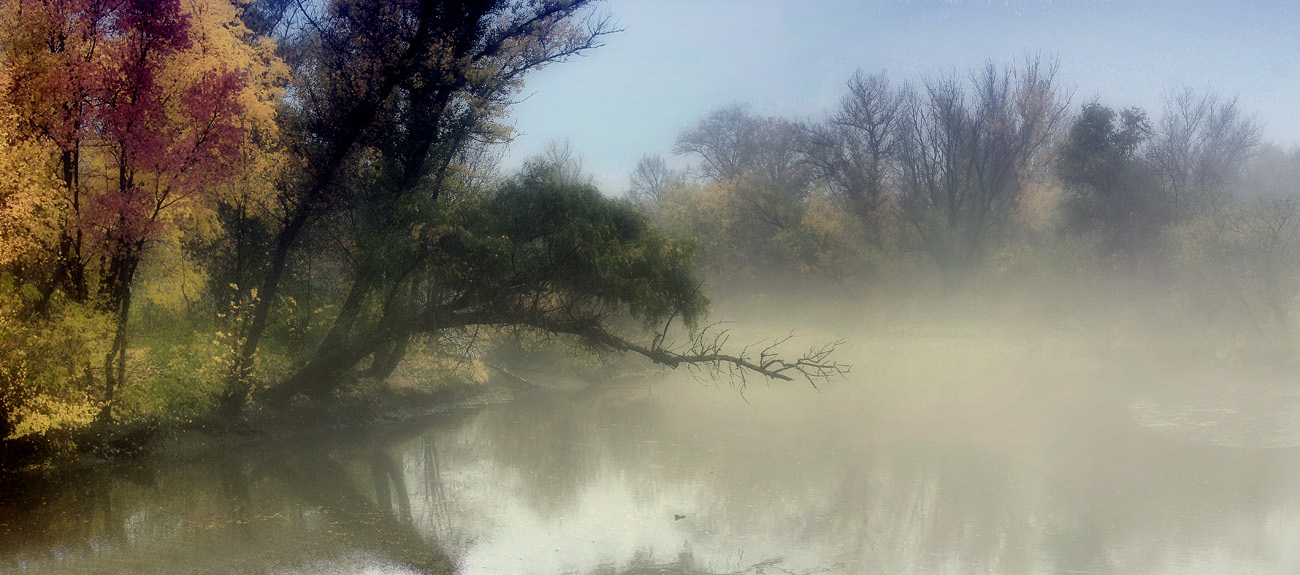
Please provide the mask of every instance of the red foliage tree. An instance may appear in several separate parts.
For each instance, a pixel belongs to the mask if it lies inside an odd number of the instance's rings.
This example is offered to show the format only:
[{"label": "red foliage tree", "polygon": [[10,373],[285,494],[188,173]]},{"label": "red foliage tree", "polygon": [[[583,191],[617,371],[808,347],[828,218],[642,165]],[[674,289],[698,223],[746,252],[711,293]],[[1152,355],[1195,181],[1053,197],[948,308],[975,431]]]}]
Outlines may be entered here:
[{"label": "red foliage tree", "polygon": [[[233,174],[233,164],[226,161],[237,153],[244,136],[238,95],[248,82],[243,70],[205,70],[191,66],[191,21],[178,0],[9,0],[6,7],[11,15],[3,63],[14,79],[8,98],[21,109],[29,133],[51,140],[61,152],[57,162],[65,190],[65,220],[57,263],[49,289],[61,287],[74,299],[85,301],[96,295],[96,303],[116,318],[115,338],[105,359],[105,417],[109,416],[116,390],[125,376],[126,326],[131,304],[131,285],[147,244],[169,224],[166,210],[181,201],[204,200],[216,184]],[[91,293],[88,275],[98,272],[97,294]]]}]

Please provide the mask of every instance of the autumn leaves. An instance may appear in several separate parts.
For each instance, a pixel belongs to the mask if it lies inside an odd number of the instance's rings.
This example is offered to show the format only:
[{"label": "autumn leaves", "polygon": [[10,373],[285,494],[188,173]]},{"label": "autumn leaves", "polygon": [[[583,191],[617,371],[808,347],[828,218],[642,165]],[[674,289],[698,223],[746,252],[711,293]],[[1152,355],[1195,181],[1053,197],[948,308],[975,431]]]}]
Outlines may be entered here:
[{"label": "autumn leaves", "polygon": [[4,0],[0,23],[0,109],[9,119],[0,135],[0,161],[11,175],[0,187],[0,205],[5,212],[2,272],[38,289],[40,296],[14,312],[29,319],[61,313],[56,299],[105,314],[116,324],[110,347],[103,355],[104,393],[103,417],[109,417],[115,391],[125,374],[127,322],[134,283],[147,244],[213,208],[224,184],[236,175],[252,133],[272,131],[269,109],[284,75],[268,42],[246,41],[251,35],[238,20],[234,5],[216,0]]}]

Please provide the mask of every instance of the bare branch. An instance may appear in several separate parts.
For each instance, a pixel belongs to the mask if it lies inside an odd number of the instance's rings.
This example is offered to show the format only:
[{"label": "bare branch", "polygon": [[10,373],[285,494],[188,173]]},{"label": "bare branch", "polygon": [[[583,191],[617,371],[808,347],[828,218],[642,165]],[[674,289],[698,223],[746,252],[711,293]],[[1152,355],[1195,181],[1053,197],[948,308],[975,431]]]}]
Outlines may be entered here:
[{"label": "bare branch", "polygon": [[[717,323],[692,332],[680,352],[667,342],[667,325],[656,333],[650,346],[640,344],[610,332],[599,318],[587,316],[571,316],[561,319],[528,310],[494,309],[459,312],[443,307],[441,313],[432,310],[408,326],[408,329],[433,332],[447,329],[474,326],[528,326],[552,333],[576,336],[589,346],[620,352],[633,352],[672,369],[685,366],[689,370],[700,369],[713,378],[719,378],[725,373],[732,386],[743,391],[748,383],[747,374],[755,373],[770,379],[793,381],[800,376],[816,388],[818,384],[850,373],[851,365],[832,360],[832,355],[845,340],[839,340],[812,348],[795,358],[784,357],[778,349],[793,338],[793,333],[781,338],[745,346],[735,353],[725,352],[732,333]],[[755,358],[750,349],[763,344]]]},{"label": "bare branch", "polygon": [[714,376],[726,369],[733,386],[743,391],[747,383],[746,375],[752,372],[771,379],[791,381],[800,376],[816,388],[818,382],[846,375],[851,370],[851,365],[831,360],[831,355],[844,341],[840,340],[816,347],[793,359],[784,358],[776,349],[791,339],[793,334],[773,341],[761,349],[755,359],[750,353],[750,345],[733,354],[724,351],[730,336],[730,331],[703,329],[691,335],[687,352],[680,353],[663,346],[662,341],[647,347],[620,337],[593,323],[565,323],[542,320],[532,325],[555,332],[576,335],[591,343],[618,351],[633,352],[673,369],[684,365],[701,367]]}]

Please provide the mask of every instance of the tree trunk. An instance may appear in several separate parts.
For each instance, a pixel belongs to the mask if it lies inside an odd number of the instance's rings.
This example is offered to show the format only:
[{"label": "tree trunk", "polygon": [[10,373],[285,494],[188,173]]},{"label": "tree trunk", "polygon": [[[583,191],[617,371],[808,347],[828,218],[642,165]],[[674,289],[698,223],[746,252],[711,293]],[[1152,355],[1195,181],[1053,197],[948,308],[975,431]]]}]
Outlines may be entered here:
[{"label": "tree trunk", "polygon": [[372,354],[387,342],[376,337],[367,339],[361,343],[354,343],[344,346],[336,346],[327,352],[323,349],[314,359],[294,375],[274,387],[267,390],[263,396],[266,402],[275,406],[284,406],[295,396],[302,393],[317,397],[322,396],[338,387],[344,378],[361,360]]},{"label": "tree trunk", "polygon": [[299,207],[277,236],[277,241],[269,269],[263,283],[251,322],[245,335],[245,340],[233,366],[227,396],[231,400],[237,399],[241,404],[246,399],[251,388],[250,380],[255,354],[267,324],[272,303],[275,299],[290,250],[305,226],[309,217],[306,207]]},{"label": "tree trunk", "polygon": [[127,330],[131,301],[131,294],[129,284],[124,290],[120,305],[116,314],[116,328],[112,344],[105,358],[104,366],[105,376],[105,402],[99,415],[100,422],[112,422],[112,409],[116,399],[118,389],[125,381],[127,338]]},{"label": "tree trunk", "polygon": [[111,412],[117,397],[117,392],[125,380],[126,366],[127,330],[132,300],[132,283],[139,264],[144,244],[144,240],[140,240],[127,247],[118,255],[113,257],[108,267],[108,273],[104,279],[104,288],[108,296],[106,307],[114,316],[116,326],[113,340],[104,362],[105,380],[105,403],[98,418],[105,423],[111,421]]},{"label": "tree trunk", "polygon": [[9,418],[9,407],[0,402],[0,474],[9,468],[9,441],[8,437],[12,430]]},{"label": "tree trunk", "polygon": [[342,347],[349,339],[370,284],[359,277],[354,282],[339,312],[331,329],[322,342],[319,348],[318,355],[325,355],[333,348]]},{"label": "tree trunk", "polygon": [[[85,265],[82,259],[83,234],[79,225],[65,222],[60,231],[59,248],[54,275],[48,287],[42,290],[39,311],[44,314],[48,308],[49,299],[55,288],[62,288],[69,298],[82,304],[89,299],[89,289],[86,282]],[[78,219],[80,212],[79,173],[77,168],[79,160],[79,150],[75,149],[64,151],[60,159],[62,183],[71,200],[71,213],[74,220]],[[70,233],[70,229],[76,230]]]},{"label": "tree trunk", "polygon": [[[317,349],[314,359],[297,374],[268,392],[267,398],[276,398],[281,403],[302,391],[317,389],[317,394],[332,390],[349,370],[366,355],[362,355],[353,359],[336,362],[331,360],[350,358],[355,347],[347,344],[367,291],[366,282],[357,279],[353,284],[330,331]],[[251,391],[251,383],[247,374],[231,382],[223,399],[224,406],[228,415],[236,415],[247,400]],[[281,398],[277,390],[281,388],[293,389]],[[327,365],[340,367],[327,368]]]},{"label": "tree trunk", "polygon": [[400,337],[395,341],[376,352],[371,367],[367,369],[364,375],[382,381],[386,380],[395,370],[404,358],[409,347],[411,336],[407,335]]},{"label": "tree trunk", "polygon": [[[404,272],[389,292],[383,307],[383,311],[379,322],[380,330],[399,334],[391,342],[375,353],[371,366],[364,375],[375,378],[382,382],[392,374],[404,358],[413,335],[394,328],[398,318],[402,317],[410,301],[413,300],[419,288],[420,282],[413,279],[405,284],[405,291],[402,283],[416,270],[414,265]],[[422,254],[415,264],[424,259]]]}]

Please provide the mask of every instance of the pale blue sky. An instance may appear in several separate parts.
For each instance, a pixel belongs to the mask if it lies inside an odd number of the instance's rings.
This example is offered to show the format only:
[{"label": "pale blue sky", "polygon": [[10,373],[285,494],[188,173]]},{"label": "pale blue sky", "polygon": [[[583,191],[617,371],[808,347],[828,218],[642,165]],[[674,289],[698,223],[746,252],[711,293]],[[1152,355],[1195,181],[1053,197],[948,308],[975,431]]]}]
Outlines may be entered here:
[{"label": "pale blue sky", "polygon": [[1130,1],[1068,0],[697,0],[609,0],[599,9],[610,13],[624,31],[607,38],[605,47],[533,74],[513,115],[519,133],[504,164],[510,170],[553,140],[568,140],[606,193],[620,194],[627,185],[627,176],[643,153],[669,155],[675,134],[716,107],[748,101],[756,112],[798,120],[819,119],[836,105],[855,69],[872,72],[885,69],[895,81],[955,71],[964,73],[988,60],[1006,64],[1031,52],[1058,57],[1064,84],[1073,90],[1073,104],[1097,98],[1112,106],[1139,105],[1158,117],[1162,92],[1186,86],[1239,96],[1243,109],[1256,113],[1265,125],[1265,139],[1287,144],[1300,143],[1300,2],[1134,0]]}]

